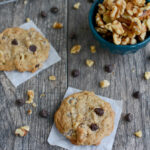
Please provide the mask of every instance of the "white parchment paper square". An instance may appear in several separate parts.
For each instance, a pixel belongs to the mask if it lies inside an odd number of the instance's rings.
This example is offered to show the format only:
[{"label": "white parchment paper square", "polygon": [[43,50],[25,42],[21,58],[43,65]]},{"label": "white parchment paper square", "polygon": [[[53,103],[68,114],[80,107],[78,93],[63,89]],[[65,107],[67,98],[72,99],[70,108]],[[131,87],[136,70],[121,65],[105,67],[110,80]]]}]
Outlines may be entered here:
[{"label": "white parchment paper square", "polygon": [[[115,100],[101,96],[98,95],[100,98],[107,102],[111,104],[113,111],[114,109],[115,115],[115,122],[114,129],[110,136],[105,137],[101,142],[101,144],[97,146],[78,146],[71,144],[72,143],[68,140],[56,129],[55,124],[53,124],[51,131],[48,138],[48,142],[50,145],[54,145],[59,146],[63,148],[65,148],[69,150],[112,150],[112,148],[114,141],[118,125],[122,111],[122,105],[123,105],[122,101]],[[64,97],[64,98],[74,93],[78,92],[82,91],[81,90],[70,87],[68,87],[68,88]]]},{"label": "white parchment paper square", "polygon": [[[50,53],[48,58],[41,68],[37,71],[35,73],[25,72],[22,73],[17,71],[6,72],[5,70],[5,73],[7,77],[15,87],[16,87],[23,83],[31,78],[36,75],[43,70],[56,63],[61,60],[61,59],[56,51],[52,45],[50,43]],[[27,29],[34,28],[44,36],[40,30],[33,22],[34,21],[30,21],[30,22],[24,24],[20,26],[20,28]]]}]

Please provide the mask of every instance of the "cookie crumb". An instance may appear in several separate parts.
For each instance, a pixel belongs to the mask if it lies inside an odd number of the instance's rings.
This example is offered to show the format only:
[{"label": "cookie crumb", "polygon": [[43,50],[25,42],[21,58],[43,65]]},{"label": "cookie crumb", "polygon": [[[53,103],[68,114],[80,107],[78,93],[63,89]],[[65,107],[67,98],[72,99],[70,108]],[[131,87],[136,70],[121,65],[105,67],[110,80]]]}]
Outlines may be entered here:
[{"label": "cookie crumb", "polygon": [[56,76],[49,76],[49,80],[54,81],[56,80]]},{"label": "cookie crumb", "polygon": [[74,4],[73,7],[75,9],[79,9],[80,5],[81,5],[80,2],[78,2]]},{"label": "cookie crumb", "polygon": [[102,80],[100,83],[100,87],[103,88],[109,87],[110,86],[110,82],[107,80]]},{"label": "cookie crumb", "polygon": [[27,112],[28,115],[31,115],[32,114],[32,110],[30,108]]},{"label": "cookie crumb", "polygon": [[30,18],[26,18],[26,22],[30,22],[31,21]]},{"label": "cookie crumb", "polygon": [[32,105],[33,107],[37,107],[37,104],[33,102]]},{"label": "cookie crumb", "polygon": [[150,72],[145,72],[144,77],[147,81],[148,80],[150,79]]},{"label": "cookie crumb", "polygon": [[29,90],[27,91],[28,99],[26,102],[26,104],[30,104],[33,103],[34,95],[34,91],[33,90]]},{"label": "cookie crumb", "polygon": [[86,60],[86,64],[88,67],[92,67],[94,65],[94,61],[90,59],[88,59]]},{"label": "cookie crumb", "polygon": [[93,44],[91,47],[90,45],[90,49],[91,53],[96,53],[96,48]]},{"label": "cookie crumb", "polygon": [[142,131],[140,130],[136,132],[133,134],[137,137],[141,138],[142,136]]},{"label": "cookie crumb", "polygon": [[75,54],[79,53],[81,49],[81,45],[74,45],[71,49],[71,51],[70,49],[71,54]]},{"label": "cookie crumb", "polygon": [[53,26],[51,26],[55,29],[61,29],[63,26],[63,24],[58,22],[54,22]]},{"label": "cookie crumb", "polygon": [[15,135],[21,136],[22,137],[26,136],[30,129],[30,127],[28,126],[23,126],[21,127],[16,129],[15,131]]}]

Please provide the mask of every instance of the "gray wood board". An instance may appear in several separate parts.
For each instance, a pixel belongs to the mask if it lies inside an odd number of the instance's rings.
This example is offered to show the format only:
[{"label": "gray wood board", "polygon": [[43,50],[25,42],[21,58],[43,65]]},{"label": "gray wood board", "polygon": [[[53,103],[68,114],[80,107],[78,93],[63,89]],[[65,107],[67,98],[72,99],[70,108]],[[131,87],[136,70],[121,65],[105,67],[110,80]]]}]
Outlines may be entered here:
[{"label": "gray wood board", "polygon": [[[23,4],[23,0],[21,0],[16,3],[8,4],[0,7],[0,31],[12,26],[18,26],[24,22],[27,17],[32,19],[51,42],[58,52],[62,59],[60,62],[45,70],[35,77],[21,85],[16,90],[2,72],[0,74],[0,131],[0,150],[38,150],[42,149],[47,150],[59,150],[63,148],[51,146],[46,142],[53,122],[53,117],[54,113],[59,106],[67,87],[70,86],[84,90],[89,90],[93,91],[97,94],[119,100],[124,100],[123,115],[129,112],[134,114],[134,120],[130,123],[126,123],[122,118],[120,121],[116,137],[113,148],[113,150],[149,150],[150,142],[150,103],[149,99],[150,95],[149,91],[150,85],[149,81],[143,80],[143,75],[145,71],[150,71],[150,61],[146,58],[150,56],[149,47],[147,47],[134,54],[122,56],[118,55],[114,55],[102,49],[97,41],[93,37],[88,25],[88,14],[91,4],[86,1],[78,0],[81,2],[81,6],[79,10],[74,10],[72,7],[76,0],[29,0],[26,6]],[[38,106],[33,111],[32,116],[27,116],[26,111],[31,108],[29,104],[22,107],[16,107],[15,102],[16,98],[22,98],[27,99],[26,91],[30,89],[33,89],[35,93],[35,101]],[[26,137],[22,138],[16,137],[14,134],[15,129],[23,125],[29,125],[31,128],[30,132]],[[70,48],[76,44],[81,44],[82,48],[80,53],[75,55],[70,55]],[[115,64],[114,74],[108,74],[104,72],[103,68],[105,64]],[[38,116],[39,111],[43,108],[48,110],[50,114],[49,119],[43,119]],[[99,82],[104,79],[110,80],[111,85],[106,89],[101,89],[99,86]],[[52,24],[56,21],[63,22],[64,28],[60,30],[55,30],[51,28]],[[132,98],[132,93],[136,90],[142,91],[143,95],[140,100]],[[88,58],[94,60],[95,64],[91,69],[85,65],[85,60]],[[72,78],[71,73],[72,69],[79,69],[80,73],[80,76],[76,78]],[[39,15],[40,10],[44,10],[48,12],[48,18],[42,19]],[[138,130],[143,130],[143,137],[139,139],[132,134]],[[52,14],[49,10],[52,6],[56,6],[60,9],[58,14]],[[90,45],[95,45],[97,50],[96,54],[90,54]],[[48,75],[55,75],[58,79],[52,83],[48,79]],[[77,35],[77,39],[73,40],[69,38],[74,31]],[[40,93],[46,93],[45,97],[40,98]]]}]

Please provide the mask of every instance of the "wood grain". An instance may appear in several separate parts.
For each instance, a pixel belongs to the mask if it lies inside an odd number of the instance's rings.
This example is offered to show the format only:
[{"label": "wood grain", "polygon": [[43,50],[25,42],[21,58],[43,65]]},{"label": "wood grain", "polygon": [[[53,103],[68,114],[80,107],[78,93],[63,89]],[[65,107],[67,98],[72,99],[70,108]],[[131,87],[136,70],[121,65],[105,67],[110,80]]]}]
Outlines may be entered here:
[{"label": "wood grain", "polygon": [[[1,31],[8,27],[14,26],[18,26],[23,23],[27,17],[32,19],[51,42],[63,60],[60,62],[45,70],[35,77],[19,86],[16,90],[5,76],[3,72],[0,73],[0,150],[59,150],[64,149],[55,146],[51,146],[46,142],[53,122],[53,117],[54,113],[59,106],[66,89],[69,86],[84,90],[89,90],[93,91],[97,94],[119,100],[123,100],[124,104],[122,117],[123,115],[129,112],[134,114],[134,119],[131,123],[127,123],[122,119],[120,120],[113,148],[113,150],[149,150],[150,144],[150,99],[149,101],[150,93],[149,91],[150,87],[150,81],[146,81],[142,78],[145,71],[150,71],[150,61],[146,58],[150,56],[149,48],[150,50],[150,45],[135,54],[127,55],[123,56],[111,54],[100,47],[99,43],[94,39],[88,25],[88,12],[92,4],[82,0],[28,0],[27,6],[23,4],[23,0],[21,0],[16,3],[8,4],[0,7],[0,31]],[[28,105],[21,107],[17,107],[14,101],[18,98],[22,98],[27,99],[26,91],[30,89],[34,90],[35,94],[35,98],[34,100],[38,106],[34,109]],[[23,125],[29,125],[31,128],[30,132],[26,137],[22,138],[16,137],[14,134],[15,129]],[[82,48],[80,53],[75,55],[70,54],[70,48],[76,44],[81,44]],[[103,67],[107,64],[115,64],[114,74],[109,74],[104,72]],[[106,89],[101,89],[99,86],[99,82],[104,79],[110,80],[111,85]],[[48,110],[50,115],[48,119],[39,118],[38,114],[41,109],[45,109]],[[51,28],[52,24],[56,21],[62,22],[64,24],[64,28],[60,30],[55,30]],[[143,93],[142,99],[133,99],[132,94],[136,89]],[[95,61],[94,66],[90,68],[85,65],[85,59],[91,59]],[[79,69],[80,73],[80,77],[74,78],[71,75],[71,71],[74,69]],[[133,133],[138,130],[142,130],[143,134],[142,138],[138,138],[133,135]],[[59,10],[58,14],[53,14],[49,11],[52,6],[57,6]],[[43,19],[38,15],[41,10],[47,11],[48,17]],[[81,2],[81,6],[79,10],[74,10],[72,6],[78,1]],[[90,54],[90,45],[95,45],[97,50],[96,54]],[[55,75],[58,80],[51,82],[48,80],[48,75]],[[71,41],[70,36],[73,32],[77,34],[77,39]],[[32,108],[33,112],[31,116],[26,115],[26,111],[30,108]],[[45,97],[40,98],[40,93],[46,93]]]}]

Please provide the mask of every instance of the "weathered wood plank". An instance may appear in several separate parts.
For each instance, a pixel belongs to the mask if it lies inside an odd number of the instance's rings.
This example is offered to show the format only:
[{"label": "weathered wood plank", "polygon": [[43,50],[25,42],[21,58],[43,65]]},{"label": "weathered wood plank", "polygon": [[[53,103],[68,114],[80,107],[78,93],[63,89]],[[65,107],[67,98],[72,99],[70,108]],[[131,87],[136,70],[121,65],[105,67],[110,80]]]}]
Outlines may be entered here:
[{"label": "weathered wood plank", "polygon": [[[64,93],[67,88],[67,56],[66,52],[67,26],[67,0],[36,0],[28,1],[26,7],[23,3],[23,0],[21,0],[14,4],[9,4],[4,6],[0,8],[0,21],[1,25],[0,27],[0,31],[8,27],[14,26],[18,26],[23,23],[27,17],[33,20],[41,30],[51,42],[63,60],[42,72],[38,75],[25,83],[21,85],[16,89],[15,89],[4,75],[2,72],[0,75],[0,104],[1,102],[0,111],[0,127],[1,131],[0,140],[0,149],[7,150],[38,150],[42,149],[46,150],[51,149],[57,149],[57,147],[53,147],[48,144],[47,140],[51,127],[53,123],[53,117],[54,113],[60,102]],[[33,108],[28,105],[18,108],[15,104],[16,98],[22,98],[27,99],[26,91],[30,89],[34,90],[35,94],[35,101],[37,105],[37,108]],[[14,134],[16,128],[23,125],[29,125],[31,129],[29,134],[23,138],[16,137]],[[52,24],[56,21],[60,21],[64,24],[64,28],[60,30],[55,30],[51,28]],[[39,118],[38,113],[41,109],[46,109],[50,114],[48,119]],[[59,10],[58,14],[52,14],[49,9],[53,6],[58,6]],[[47,11],[48,17],[43,19],[39,15],[41,10]],[[57,79],[56,81],[52,82],[48,80],[49,75],[55,75]],[[28,116],[26,113],[29,108],[33,109],[32,115]],[[40,98],[40,93],[45,93],[46,97]]]},{"label": "weathered wood plank", "polygon": [[[77,1],[73,0],[69,2],[69,13],[68,20],[69,24],[68,25],[68,36],[74,31],[77,35],[77,40],[72,40],[68,39],[68,85],[74,87],[85,90],[91,90],[98,94],[108,97],[121,100],[121,98],[124,102],[123,114],[130,112],[134,114],[134,119],[131,123],[127,123],[121,119],[118,129],[114,145],[113,150],[148,150],[150,145],[149,139],[150,137],[150,126],[149,128],[150,120],[150,107],[148,99],[150,95],[149,90],[149,81],[144,81],[142,77],[144,72],[150,70],[149,63],[145,58],[150,55],[148,51],[149,49],[148,47],[134,54],[122,56],[116,55],[111,54],[100,47],[99,43],[94,39],[88,26],[88,15],[89,9],[91,4],[80,0],[81,6],[79,10],[73,10],[72,6]],[[75,55],[70,55],[70,48],[76,44],[81,44],[82,48],[80,53]],[[103,67],[107,64],[115,64],[114,74],[109,74],[104,72]],[[104,79],[109,80],[111,84],[109,88],[105,89],[101,89],[98,82]],[[143,92],[143,97],[139,100],[134,99],[132,96],[133,90],[138,90]],[[91,59],[95,61],[95,65],[91,68],[88,68],[85,64],[85,59]],[[74,69],[79,69],[80,73],[80,76],[76,78],[71,77],[71,71]],[[143,138],[139,139],[132,134],[139,129],[143,131]],[[95,45],[97,50],[97,54],[90,54],[90,45]],[[133,73],[133,67],[136,70]]]}]

